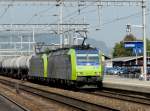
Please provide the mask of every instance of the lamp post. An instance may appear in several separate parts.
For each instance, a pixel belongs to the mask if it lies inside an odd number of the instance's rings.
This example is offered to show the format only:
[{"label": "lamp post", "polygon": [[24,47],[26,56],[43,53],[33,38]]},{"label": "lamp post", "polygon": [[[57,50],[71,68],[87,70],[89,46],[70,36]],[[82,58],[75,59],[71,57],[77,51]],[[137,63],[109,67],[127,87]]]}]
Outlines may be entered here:
[{"label": "lamp post", "polygon": [[[146,44],[147,46],[146,39],[146,0],[142,0],[142,26],[136,25],[132,25],[132,26],[137,27],[141,27],[142,28],[143,42],[144,46],[143,57],[143,69],[144,73],[143,71],[144,79],[147,80],[147,52],[146,54],[147,50]],[[127,29],[126,29],[128,33],[131,32],[131,25],[129,23],[127,26]]]},{"label": "lamp post", "polygon": [[147,61],[146,48],[147,50],[146,46],[147,42],[146,44],[146,0],[142,0],[142,17],[143,21],[142,19],[143,23],[143,29],[142,27],[143,33],[143,38],[144,46],[143,59],[143,66],[144,74],[143,72],[145,80],[147,80]]}]

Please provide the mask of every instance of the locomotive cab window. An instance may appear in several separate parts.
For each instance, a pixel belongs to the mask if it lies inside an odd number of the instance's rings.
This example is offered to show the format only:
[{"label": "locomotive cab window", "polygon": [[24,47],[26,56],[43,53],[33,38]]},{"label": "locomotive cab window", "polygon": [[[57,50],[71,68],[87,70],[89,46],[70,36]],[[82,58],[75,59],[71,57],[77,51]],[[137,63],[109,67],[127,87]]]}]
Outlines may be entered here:
[{"label": "locomotive cab window", "polygon": [[100,61],[98,53],[93,53],[90,51],[88,52],[79,52],[76,54],[77,64],[78,65],[99,65],[100,63]]}]

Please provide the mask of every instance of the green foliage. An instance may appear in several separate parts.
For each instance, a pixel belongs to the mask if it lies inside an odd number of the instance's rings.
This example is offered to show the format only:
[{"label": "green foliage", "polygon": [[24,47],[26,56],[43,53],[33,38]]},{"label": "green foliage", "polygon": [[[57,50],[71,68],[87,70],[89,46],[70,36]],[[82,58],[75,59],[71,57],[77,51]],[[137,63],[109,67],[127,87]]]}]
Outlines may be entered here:
[{"label": "green foliage", "polygon": [[[136,41],[139,39],[135,39],[137,38],[133,36],[135,35],[130,34],[128,35],[126,35],[123,40],[118,43],[116,43],[113,49],[113,54],[112,52],[113,57],[122,57],[131,56],[132,54],[132,49],[128,49],[124,48],[124,41]],[[147,41],[147,50],[150,54],[149,50],[150,52],[150,41],[148,38]]]},{"label": "green foliage", "polygon": [[123,40],[124,41],[136,41],[137,40],[135,36],[131,34],[127,35],[126,35]]},{"label": "green foliage", "polygon": [[132,52],[132,49],[125,49],[124,47],[124,43],[123,42],[117,43],[116,42],[115,48],[114,46],[113,57],[120,57],[131,56]]},{"label": "green foliage", "polygon": [[147,41],[147,51],[150,51],[150,40],[148,38]]},{"label": "green foliage", "polygon": [[113,49],[113,57],[120,57],[131,56],[132,54],[132,49],[125,49],[124,46],[124,41],[133,41],[137,40],[135,36],[134,38],[134,35],[130,34],[131,35],[126,35],[123,40],[118,43],[116,43],[114,48]]}]

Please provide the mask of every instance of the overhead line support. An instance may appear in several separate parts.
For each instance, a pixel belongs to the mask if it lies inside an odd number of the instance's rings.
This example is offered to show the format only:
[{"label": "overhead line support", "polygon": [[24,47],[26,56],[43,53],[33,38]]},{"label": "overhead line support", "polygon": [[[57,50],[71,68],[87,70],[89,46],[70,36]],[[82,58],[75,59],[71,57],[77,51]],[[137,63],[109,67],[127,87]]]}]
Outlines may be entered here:
[{"label": "overhead line support", "polygon": [[[64,0],[66,1],[62,0],[67,4],[64,5],[69,6],[79,6],[81,3],[81,6],[97,6],[97,4],[100,4],[102,6],[141,6],[142,4],[142,0]],[[60,3],[63,1],[61,0],[0,0],[0,5],[7,5],[12,1],[13,1],[13,5],[19,5],[23,4],[28,5],[26,4],[31,5],[53,5],[59,3]],[[95,3],[96,4],[91,4],[91,3]]]}]

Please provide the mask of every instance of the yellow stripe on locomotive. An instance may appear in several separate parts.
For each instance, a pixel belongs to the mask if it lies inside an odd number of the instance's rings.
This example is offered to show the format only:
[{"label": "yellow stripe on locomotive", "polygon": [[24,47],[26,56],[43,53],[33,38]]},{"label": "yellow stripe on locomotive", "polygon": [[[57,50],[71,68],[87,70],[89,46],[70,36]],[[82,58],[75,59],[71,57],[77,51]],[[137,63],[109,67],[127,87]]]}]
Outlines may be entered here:
[{"label": "yellow stripe on locomotive", "polygon": [[35,77],[42,78],[45,80],[58,82],[59,80],[59,83],[70,83],[75,84],[73,83],[78,83],[81,85],[91,85],[89,84],[101,85],[102,83],[103,69],[101,55],[97,49],[81,49],[69,48],[67,49],[50,52],[48,55],[37,55],[30,60],[31,64],[29,76]]}]

